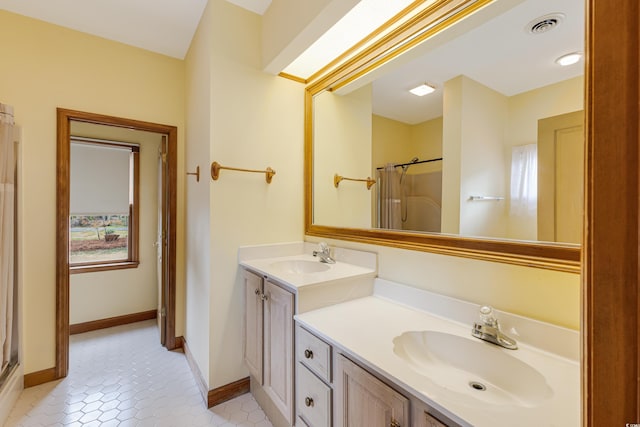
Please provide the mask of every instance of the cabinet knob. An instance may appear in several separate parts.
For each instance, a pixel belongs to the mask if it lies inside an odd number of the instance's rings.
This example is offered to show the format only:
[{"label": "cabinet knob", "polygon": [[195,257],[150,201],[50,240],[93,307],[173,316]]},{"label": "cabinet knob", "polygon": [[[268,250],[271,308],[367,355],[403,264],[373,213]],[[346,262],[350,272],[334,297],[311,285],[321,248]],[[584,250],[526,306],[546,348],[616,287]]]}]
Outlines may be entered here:
[{"label": "cabinet knob", "polygon": [[312,398],[308,397],[306,397],[305,400],[305,405],[308,407],[312,407],[314,406],[314,402]]},{"label": "cabinet knob", "polygon": [[254,291],[255,295],[260,295],[260,291],[261,290],[257,289]]},{"label": "cabinet knob", "polygon": [[391,419],[390,426],[391,427],[401,427],[400,423],[394,419]]},{"label": "cabinet knob", "polygon": [[269,299],[268,296],[269,295],[262,294],[261,297],[262,301],[267,301]]},{"label": "cabinet knob", "polygon": [[305,349],[304,354],[305,358],[308,359],[312,359],[313,357],[313,352],[311,350],[307,349]]}]

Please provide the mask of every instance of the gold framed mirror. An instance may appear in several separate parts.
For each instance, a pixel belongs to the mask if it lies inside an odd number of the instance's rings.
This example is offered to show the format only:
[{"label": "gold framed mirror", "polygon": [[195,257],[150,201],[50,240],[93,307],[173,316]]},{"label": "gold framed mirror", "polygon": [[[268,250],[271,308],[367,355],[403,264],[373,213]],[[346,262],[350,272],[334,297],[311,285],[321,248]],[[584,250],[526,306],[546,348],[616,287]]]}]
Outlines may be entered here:
[{"label": "gold framed mirror", "polygon": [[[522,48],[533,56],[545,47],[552,62],[563,50],[584,51],[584,2],[577,0],[556,1],[516,0],[439,0],[429,2],[415,2],[380,29],[313,77],[305,91],[305,231],[307,235],[403,248],[578,273],[580,268],[583,197],[583,156],[584,61],[560,71],[550,69],[558,64],[545,64],[548,74],[540,67],[531,74],[524,68],[536,68],[512,52],[516,43],[535,43]],[[421,66],[439,77],[434,85],[441,101],[437,115],[408,119],[393,117],[395,123],[424,126],[430,119],[438,123],[439,146],[422,152],[384,159],[378,153],[386,151],[377,147],[379,124],[405,107],[384,105],[384,81],[400,81],[399,85],[408,91],[416,82],[406,77]],[[428,198],[430,205],[437,206],[436,219],[425,229],[404,218],[417,209],[408,204],[405,186],[400,189],[400,196],[384,200],[381,187],[389,188],[379,171],[390,164],[396,181],[414,182],[418,175],[440,174],[436,186],[442,193],[439,200]],[[509,216],[516,204],[513,188],[516,150],[525,144],[538,146],[535,181],[539,187],[551,186],[551,193],[538,190],[533,197],[535,214],[525,217]],[[550,126],[548,121],[568,114],[578,121],[579,133],[573,125],[567,128],[574,142],[573,150],[556,150],[556,140],[544,144],[534,136]],[[444,63],[453,56],[440,53],[452,45],[465,53],[464,44],[478,47],[470,68],[462,62],[451,70],[427,65]],[[460,185],[460,176],[468,175],[469,182],[476,184],[489,173],[469,167],[479,156],[485,156],[494,176],[507,176],[498,186]],[[536,118],[525,123],[515,120],[510,124],[501,118],[524,116],[517,109],[524,99],[545,99],[547,107],[527,106],[527,115]],[[384,222],[383,209],[391,200],[398,205],[399,217],[394,223]],[[526,74],[522,79],[503,77],[505,73],[477,66],[484,59],[515,75]],[[546,174],[544,159],[552,156],[551,165],[561,165],[558,155],[574,163]],[[494,41],[503,37],[511,41],[483,47],[478,34],[493,34]],[[358,122],[361,128],[337,135],[341,122]],[[485,112],[484,116],[471,115],[465,119],[461,100],[457,105],[451,100],[464,99],[464,108]],[[479,91],[492,95],[469,101],[466,93]],[[566,101],[549,100],[548,94],[571,95]],[[554,231],[569,229],[577,230],[577,238]],[[461,155],[461,148],[480,141],[480,145]],[[487,156],[490,143],[496,146],[493,160]],[[335,176],[367,183],[335,181]],[[494,130],[480,129],[487,123],[494,123]],[[515,58],[512,63],[504,62],[505,54]],[[452,176],[458,177],[458,186],[451,186]],[[560,219],[560,214],[570,211],[572,216]],[[473,136],[464,140],[461,129]],[[478,226],[479,218],[485,218],[483,227]],[[364,109],[353,108],[358,103],[365,105]],[[400,131],[386,130],[397,136]],[[423,73],[423,82],[430,79]]]}]

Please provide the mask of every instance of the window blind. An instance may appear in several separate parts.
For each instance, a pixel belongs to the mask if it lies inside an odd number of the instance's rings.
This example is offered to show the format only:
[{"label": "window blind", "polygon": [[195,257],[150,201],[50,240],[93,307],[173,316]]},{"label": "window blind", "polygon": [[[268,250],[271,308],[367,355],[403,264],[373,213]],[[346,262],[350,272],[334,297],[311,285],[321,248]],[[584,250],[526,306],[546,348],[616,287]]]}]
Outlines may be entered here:
[{"label": "window blind", "polygon": [[117,214],[128,214],[130,201],[131,159],[132,148],[115,146],[80,143],[71,141],[70,192],[70,215],[94,215]]}]

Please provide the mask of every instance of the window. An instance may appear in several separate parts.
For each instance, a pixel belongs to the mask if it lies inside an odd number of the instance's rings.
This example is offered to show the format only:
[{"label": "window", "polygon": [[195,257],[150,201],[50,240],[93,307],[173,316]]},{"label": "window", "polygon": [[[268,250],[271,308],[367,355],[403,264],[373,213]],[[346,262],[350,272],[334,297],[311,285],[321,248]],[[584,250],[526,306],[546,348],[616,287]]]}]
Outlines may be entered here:
[{"label": "window", "polygon": [[90,271],[136,267],[139,263],[138,254],[138,227],[139,145],[75,137],[71,137],[69,244],[69,256],[70,272],[74,273]]},{"label": "window", "polygon": [[537,211],[537,174],[538,170],[537,163],[537,144],[527,144],[529,145],[515,146],[512,149],[511,180],[511,203],[510,207],[512,215],[535,216]]},{"label": "window", "polygon": [[109,214],[111,215],[70,215],[70,264],[101,262],[124,261],[129,260],[129,246],[128,242],[129,230],[129,215]]}]

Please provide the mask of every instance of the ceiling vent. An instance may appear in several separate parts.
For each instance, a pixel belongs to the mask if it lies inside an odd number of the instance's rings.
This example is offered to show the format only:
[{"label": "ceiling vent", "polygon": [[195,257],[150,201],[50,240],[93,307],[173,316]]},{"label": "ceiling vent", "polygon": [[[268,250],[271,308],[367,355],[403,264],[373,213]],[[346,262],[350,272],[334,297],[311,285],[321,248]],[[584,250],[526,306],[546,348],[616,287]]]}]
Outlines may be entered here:
[{"label": "ceiling vent", "polygon": [[555,28],[563,22],[565,15],[561,13],[553,13],[538,18],[528,23],[525,29],[528,33],[535,34],[539,34],[547,32]]}]

